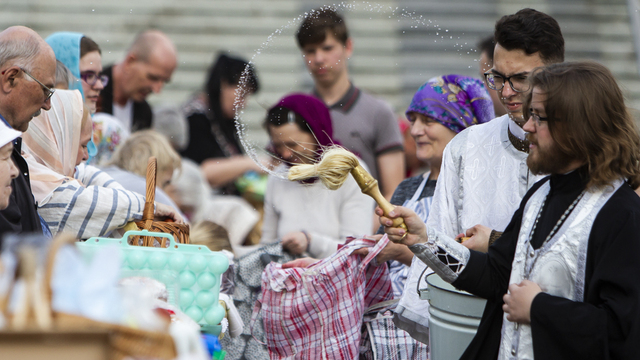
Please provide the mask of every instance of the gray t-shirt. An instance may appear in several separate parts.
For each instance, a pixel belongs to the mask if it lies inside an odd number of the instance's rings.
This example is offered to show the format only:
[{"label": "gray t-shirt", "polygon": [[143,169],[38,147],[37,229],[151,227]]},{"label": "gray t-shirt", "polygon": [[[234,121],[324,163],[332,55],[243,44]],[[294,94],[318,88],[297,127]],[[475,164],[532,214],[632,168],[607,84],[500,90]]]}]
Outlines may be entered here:
[{"label": "gray t-shirt", "polygon": [[[356,153],[368,166],[371,174],[374,178],[379,179],[376,157],[382,154],[393,151],[403,151],[402,138],[397,120],[390,106],[385,102],[370,95],[352,85],[343,98],[329,108],[332,121],[334,139],[338,141],[349,150]],[[314,94],[319,97],[318,93]]]}]

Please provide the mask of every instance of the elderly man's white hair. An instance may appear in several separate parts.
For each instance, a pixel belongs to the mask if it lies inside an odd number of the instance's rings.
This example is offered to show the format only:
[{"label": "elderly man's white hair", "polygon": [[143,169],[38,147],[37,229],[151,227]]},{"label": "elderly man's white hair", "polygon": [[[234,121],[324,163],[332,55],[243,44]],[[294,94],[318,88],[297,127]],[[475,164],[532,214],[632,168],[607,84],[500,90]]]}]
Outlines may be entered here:
[{"label": "elderly man's white hair", "polygon": [[33,70],[33,65],[41,50],[43,41],[36,32],[28,28],[20,26],[14,26],[5,30],[0,33],[0,69],[8,66],[18,66],[30,72]]}]

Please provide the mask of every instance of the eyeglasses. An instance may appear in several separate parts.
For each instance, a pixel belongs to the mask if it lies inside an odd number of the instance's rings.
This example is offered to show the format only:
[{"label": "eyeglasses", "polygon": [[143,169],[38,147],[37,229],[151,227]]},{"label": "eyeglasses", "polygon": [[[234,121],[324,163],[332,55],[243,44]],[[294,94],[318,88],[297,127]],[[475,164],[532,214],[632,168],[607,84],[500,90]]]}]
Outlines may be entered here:
[{"label": "eyeglasses", "polygon": [[[55,91],[55,89],[50,88],[45,85],[24,69],[20,68],[22,71],[32,79],[38,83],[43,89],[45,97],[44,101],[46,102],[47,101],[51,98]],[[4,70],[3,73],[1,74],[4,74]]]},{"label": "eyeglasses", "polygon": [[515,74],[511,76],[507,77],[491,72],[484,73],[484,74],[488,87],[491,89],[499,91],[502,90],[506,82],[510,82],[509,83],[512,89],[516,92],[525,92],[529,90],[530,86],[528,79],[528,73]]},{"label": "eyeglasses", "polygon": [[109,81],[109,77],[106,75],[102,73],[97,73],[93,71],[84,71],[86,72],[81,72],[80,75],[81,79],[85,81],[89,86],[94,86],[97,82],[99,80],[101,81],[103,86],[107,86],[107,85]]},{"label": "eyeglasses", "polygon": [[533,112],[533,109],[529,109],[530,117],[535,121],[537,126],[541,126],[542,122],[548,122],[549,118],[547,117],[541,117]]}]

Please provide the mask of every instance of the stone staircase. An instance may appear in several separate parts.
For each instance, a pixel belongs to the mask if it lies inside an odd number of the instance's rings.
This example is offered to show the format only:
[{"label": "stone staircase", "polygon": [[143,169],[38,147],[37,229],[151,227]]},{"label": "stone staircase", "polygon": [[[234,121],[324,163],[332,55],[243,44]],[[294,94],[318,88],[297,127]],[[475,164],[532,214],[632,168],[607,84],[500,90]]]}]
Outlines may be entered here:
[{"label": "stone staircase", "polygon": [[479,76],[477,60],[478,56],[475,47],[479,39],[492,34],[495,22],[503,15],[511,14],[526,6],[551,14],[559,22],[565,38],[566,61],[590,59],[600,62],[611,69],[625,91],[629,106],[640,109],[640,78],[636,64],[636,56],[626,0],[556,0],[552,1],[490,0],[465,1],[461,0],[449,0],[445,2],[432,0],[399,0],[399,6],[412,9],[415,17],[423,16],[418,20],[404,21],[401,26],[402,56],[402,98],[408,98],[425,81],[434,76],[447,73],[458,73],[470,76]]},{"label": "stone staircase", "polygon": [[[295,91],[310,91],[313,82],[305,70],[294,37],[302,13],[324,3],[316,0],[125,0],[98,1],[90,0],[1,0],[0,5],[0,28],[18,24],[29,26],[45,37],[56,31],[80,31],[96,40],[103,50],[103,61],[105,65],[119,61],[136,34],[144,29],[157,28],[167,33],[177,45],[179,53],[179,65],[170,84],[161,93],[148,97],[152,104],[181,103],[203,86],[208,68],[218,52],[229,52],[255,62],[261,84],[261,91],[251,99],[242,116],[249,138],[258,145],[266,143],[266,135],[260,126],[266,109],[283,95]],[[499,17],[527,6],[549,13],[559,21],[566,39],[567,60],[594,59],[611,68],[625,89],[630,105],[640,109],[640,78],[638,74],[626,0],[474,0],[449,0],[445,2],[433,0],[382,0],[374,2],[347,1],[338,5],[346,19],[354,44],[354,54],[350,61],[350,75],[357,86],[386,99],[401,115],[419,86],[433,76],[451,73],[479,76],[475,46],[480,38],[492,33],[494,24]]]}]

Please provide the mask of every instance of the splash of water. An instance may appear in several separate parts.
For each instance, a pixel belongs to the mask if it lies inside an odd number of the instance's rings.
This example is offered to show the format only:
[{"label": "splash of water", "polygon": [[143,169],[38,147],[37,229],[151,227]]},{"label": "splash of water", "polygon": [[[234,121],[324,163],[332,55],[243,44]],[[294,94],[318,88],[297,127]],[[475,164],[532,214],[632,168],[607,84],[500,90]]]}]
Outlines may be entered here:
[{"label": "splash of water", "polygon": [[[423,27],[437,29],[435,43],[453,40],[453,35],[447,39],[440,33],[444,28],[440,24],[413,11],[385,5],[363,1],[350,3],[342,2],[323,6],[316,9],[331,9],[337,11],[350,11],[364,10],[373,13],[383,13],[390,19],[396,18],[398,22],[409,22],[411,30]],[[248,156],[266,172],[274,176],[285,179],[287,178],[287,173],[276,171],[274,166],[265,165],[260,159],[259,155],[273,156],[263,149],[247,136],[247,125],[242,121],[244,114],[243,103],[242,99],[249,94],[249,65],[242,74],[234,103],[236,110],[234,118],[238,137]],[[317,10],[310,10],[290,20],[285,24],[271,33],[258,49],[254,53],[249,62],[250,66],[257,68],[255,64],[258,57],[267,53],[269,48],[279,36],[291,29],[296,29],[305,18],[312,15]],[[467,55],[476,50],[465,42],[464,45],[456,42],[455,47],[461,57],[465,51]],[[445,28],[443,32],[448,33],[449,29]]]}]

